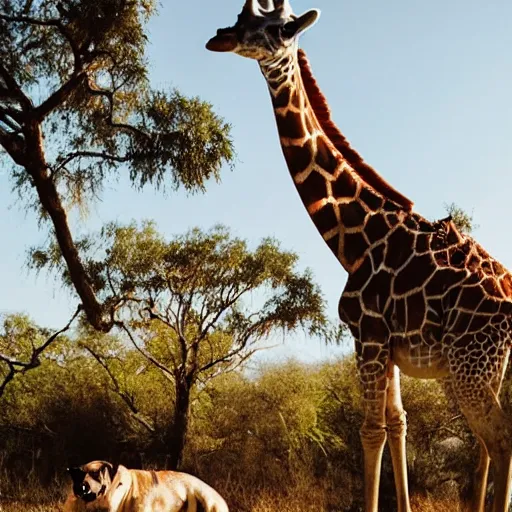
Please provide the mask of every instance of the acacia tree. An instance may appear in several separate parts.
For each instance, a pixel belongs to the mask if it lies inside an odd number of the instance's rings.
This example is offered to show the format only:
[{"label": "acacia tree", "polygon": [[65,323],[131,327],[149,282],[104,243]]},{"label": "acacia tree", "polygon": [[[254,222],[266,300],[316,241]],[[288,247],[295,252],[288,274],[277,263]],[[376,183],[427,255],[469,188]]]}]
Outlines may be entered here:
[{"label": "acacia tree", "polygon": [[125,169],[132,183],[137,186],[148,184],[173,188],[183,187],[189,191],[202,190],[208,177],[218,178],[223,163],[232,161],[233,153],[228,126],[212,112],[211,106],[195,98],[189,99],[176,91],[166,92],[152,89],[148,81],[144,52],[147,39],[146,23],[155,10],[155,0],[0,0],[0,160],[9,170],[21,199],[36,209],[43,219],[49,219],[69,272],[70,279],[81,300],[88,319],[95,328],[107,331],[112,327],[111,302],[107,296],[100,303],[93,282],[82,262],[67,219],[66,206],[83,204],[100,193],[106,178]]},{"label": "acacia tree", "polygon": [[456,204],[452,202],[452,203],[444,205],[446,211],[449,217],[454,223],[461,232],[470,235],[479,227],[478,224],[475,224],[473,213],[469,213],[467,212]]},{"label": "acacia tree", "polygon": [[[169,466],[176,468],[181,461],[189,423],[191,392],[198,384],[204,386],[209,379],[235,368],[252,355],[259,346],[258,342],[280,331],[292,331],[303,327],[311,336],[337,337],[340,331],[330,325],[325,316],[325,302],[310,273],[297,271],[297,256],[291,252],[283,251],[275,240],[265,239],[251,252],[245,241],[231,236],[225,227],[217,227],[208,232],[195,229],[168,242],[159,235],[151,222],[139,228],[135,225],[124,227],[112,224],[103,229],[97,238],[84,242],[84,261],[88,274],[92,276],[99,294],[117,297],[116,325],[148,362],[157,367],[172,385],[170,396],[174,397],[174,414],[166,443],[169,451]],[[109,370],[109,354],[101,351],[101,343],[93,347],[95,358],[108,370],[118,392],[122,389],[116,381],[115,371]],[[40,261],[60,263],[58,248],[54,247]],[[69,273],[63,266],[65,282],[71,285]],[[137,410],[131,407],[132,413],[137,414]],[[123,390],[125,403],[127,394]]]}]

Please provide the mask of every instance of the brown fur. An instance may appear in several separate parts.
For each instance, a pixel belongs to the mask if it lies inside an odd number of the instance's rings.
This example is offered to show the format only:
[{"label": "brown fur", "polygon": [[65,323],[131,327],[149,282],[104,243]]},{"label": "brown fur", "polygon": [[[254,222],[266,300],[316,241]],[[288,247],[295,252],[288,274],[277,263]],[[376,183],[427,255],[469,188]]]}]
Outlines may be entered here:
[{"label": "brown fur", "polygon": [[[226,504],[222,497],[212,488],[194,476],[183,473],[168,471],[150,471],[132,470],[119,466],[112,481],[107,472],[101,472],[98,478],[98,472],[105,464],[112,465],[103,461],[94,461],[79,468],[84,472],[83,481],[88,483],[93,491],[98,494],[96,498],[88,503],[71,492],[64,506],[64,512],[229,512]],[[83,476],[79,476],[79,482],[74,482],[80,486]]]},{"label": "brown fur", "polygon": [[298,50],[298,60],[304,87],[312,108],[322,129],[333,144],[351,166],[361,179],[385,197],[393,201],[409,212],[412,208],[414,203],[395,189],[387,182],[369,165],[364,161],[357,151],[352,148],[350,144],[331,119],[331,114],[325,97],[321,91],[314,77],[304,50]]}]

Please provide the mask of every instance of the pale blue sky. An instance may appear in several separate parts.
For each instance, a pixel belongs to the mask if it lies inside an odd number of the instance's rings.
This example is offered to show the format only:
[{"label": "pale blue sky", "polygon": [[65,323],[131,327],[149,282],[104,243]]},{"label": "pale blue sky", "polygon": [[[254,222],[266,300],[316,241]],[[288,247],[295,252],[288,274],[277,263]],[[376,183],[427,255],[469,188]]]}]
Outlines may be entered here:
[{"label": "pale blue sky", "polygon": [[[330,103],[335,121],[360,153],[396,187],[415,201],[417,211],[430,218],[444,216],[443,204],[454,201],[467,210],[474,210],[479,228],[475,235],[488,251],[512,269],[512,248],[510,221],[512,210],[512,57],[512,2],[508,0],[393,1],[369,0],[297,0],[292,4],[298,14],[314,6],[323,12],[319,22],[301,39],[317,78]],[[158,16],[150,23],[148,55],[153,86],[164,88],[175,86],[190,95],[197,95],[213,104],[217,112],[233,125],[233,138],[239,158],[234,171],[225,170],[221,184],[211,183],[205,196],[170,195],[166,197],[149,190],[142,194],[131,191],[125,182],[104,194],[102,201],[95,206],[85,224],[74,226],[78,231],[97,228],[105,221],[155,218],[163,233],[170,236],[197,225],[206,228],[220,222],[230,226],[234,233],[255,242],[271,234],[300,255],[301,266],[311,267],[327,298],[331,317],[337,316],[337,302],[347,277],[315,230],[299,200],[282,158],[267,90],[256,63],[233,55],[212,54],[204,49],[204,44],[217,28],[234,22],[243,2],[233,1],[190,0],[185,2],[164,0]],[[52,278],[34,276],[23,269],[27,248],[45,239],[31,214],[26,215],[16,204],[4,172],[0,176],[0,200],[2,219],[0,237],[4,244],[0,264],[0,311],[25,311],[43,325],[58,327],[65,323],[78,301],[58,287]],[[329,356],[333,351],[301,337],[272,353],[276,356],[291,352],[298,357],[311,360]]]}]

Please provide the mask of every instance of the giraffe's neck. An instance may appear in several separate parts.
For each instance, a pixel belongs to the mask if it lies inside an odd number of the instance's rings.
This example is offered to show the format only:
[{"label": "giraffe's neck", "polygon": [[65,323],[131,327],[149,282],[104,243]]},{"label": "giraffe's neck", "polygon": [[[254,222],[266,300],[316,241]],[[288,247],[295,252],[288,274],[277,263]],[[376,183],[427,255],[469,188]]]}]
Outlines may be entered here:
[{"label": "giraffe's neck", "polygon": [[[330,248],[346,270],[351,273],[357,269],[363,260],[367,249],[388,235],[393,226],[386,215],[400,216],[412,208],[412,203],[386,183],[350,146],[331,120],[326,102],[314,80],[304,54],[300,51],[277,59],[260,62],[260,66],[269,86],[283,152],[291,174],[300,196],[315,225]],[[367,225],[371,221],[377,228],[377,235],[367,233]]]}]

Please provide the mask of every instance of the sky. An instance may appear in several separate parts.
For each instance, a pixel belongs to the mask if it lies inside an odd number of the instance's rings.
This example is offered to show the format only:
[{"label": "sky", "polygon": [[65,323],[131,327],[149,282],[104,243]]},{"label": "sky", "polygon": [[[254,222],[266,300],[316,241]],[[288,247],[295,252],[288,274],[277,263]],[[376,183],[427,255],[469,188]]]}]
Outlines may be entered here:
[{"label": "sky", "polygon": [[[353,145],[391,184],[414,201],[416,210],[431,220],[445,216],[444,204],[454,202],[473,214],[478,227],[473,236],[495,257],[512,269],[512,246],[510,223],[512,216],[512,60],[509,53],[512,46],[512,4],[511,0],[391,1],[291,0],[296,14],[314,7],[323,12],[317,24],[301,38],[301,46],[307,53],[318,81],[331,106],[334,120]],[[256,62],[234,55],[209,53],[203,46],[218,28],[233,24],[242,6],[242,0],[162,1],[158,16],[149,23],[148,59],[151,83],[155,88],[178,88],[184,93],[210,102],[216,112],[231,124],[237,158],[234,170],[223,169],[221,184],[210,182],[206,195],[162,194],[149,189],[142,193],[131,190],[126,179],[108,189],[86,218],[73,223],[77,234],[97,229],[105,222],[155,219],[161,232],[170,237],[195,226],[206,229],[220,222],[254,246],[262,237],[273,236],[300,256],[300,268],[310,267],[328,302],[328,314],[335,320],[338,302],[347,276],[314,228],[294,188],[281,153],[268,92]],[[66,324],[79,300],[62,289],[52,276],[31,274],[25,267],[28,247],[44,242],[46,234],[38,229],[35,217],[19,206],[6,173],[0,169],[0,240],[4,243],[0,263],[0,312],[25,312],[41,325],[58,328]],[[275,359],[291,356],[308,362],[334,358],[341,350],[298,335],[286,339],[264,357]]]}]

